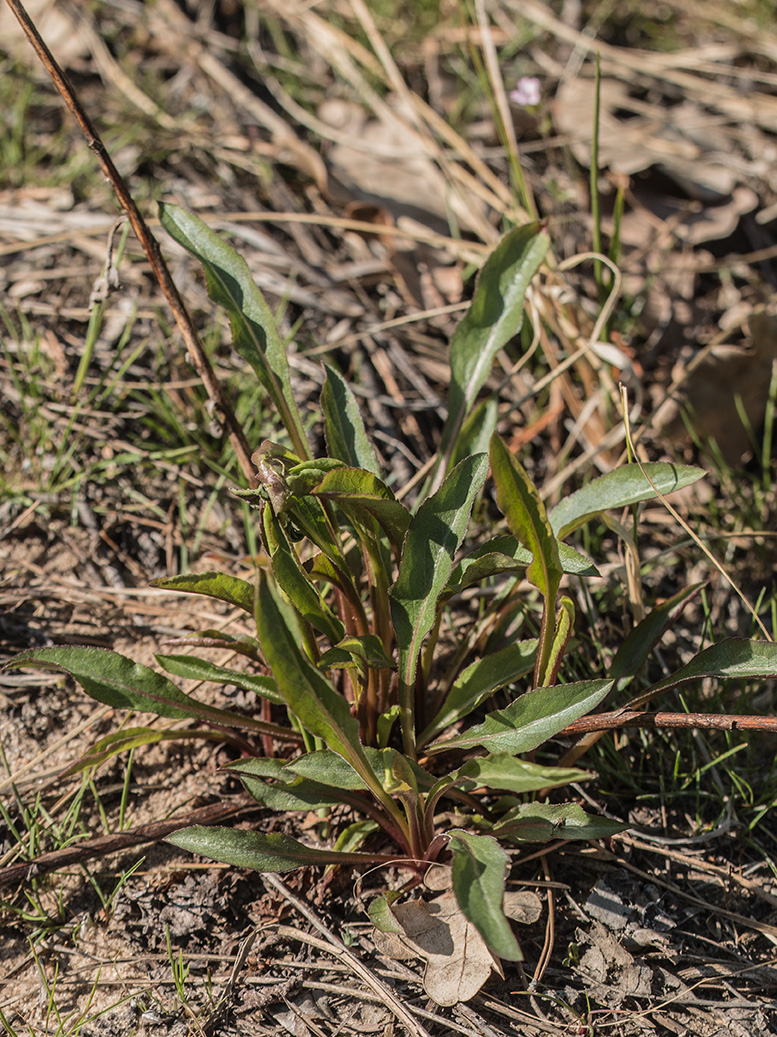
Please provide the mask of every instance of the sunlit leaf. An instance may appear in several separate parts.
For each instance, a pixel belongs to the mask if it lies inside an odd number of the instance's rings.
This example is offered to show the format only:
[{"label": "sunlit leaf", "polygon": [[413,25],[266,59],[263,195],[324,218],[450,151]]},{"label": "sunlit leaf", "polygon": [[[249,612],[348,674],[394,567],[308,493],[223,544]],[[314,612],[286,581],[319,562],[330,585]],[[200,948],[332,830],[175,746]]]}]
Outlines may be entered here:
[{"label": "sunlit leaf", "polygon": [[[621,466],[593,480],[579,490],[563,498],[550,514],[550,521],[553,531],[559,539],[565,539],[575,530],[596,516],[608,510],[620,509],[638,502],[656,498],[656,493],[637,463]],[[690,485],[707,473],[696,467],[662,462],[656,462],[643,465],[650,478],[660,492],[665,495]]]},{"label": "sunlit leaf", "polygon": [[438,491],[423,503],[410,524],[398,576],[390,595],[399,656],[399,701],[405,750],[410,756],[415,756],[414,702],[416,669],[423,640],[434,625],[438,602],[450,576],[455,556],[460,547],[468,526],[472,506],[483,485],[488,469],[487,457],[481,454],[462,461],[449,475]]},{"label": "sunlit leaf", "polygon": [[238,607],[253,616],[255,604],[255,587],[246,581],[219,571],[209,571],[200,573],[186,573],[175,576],[162,578],[151,581],[151,586],[158,588],[192,594],[199,594],[221,600]]},{"label": "sunlit leaf", "polygon": [[245,260],[225,241],[196,216],[172,204],[160,202],[160,219],[166,231],[181,245],[201,262],[204,269],[208,292],[213,301],[225,308],[229,318],[234,346],[239,355],[252,367],[260,383],[272,401],[298,453],[304,458],[310,455],[305,431],[293,396],[285,344],[278,332],[273,314],[255,283]]},{"label": "sunlit leaf", "polygon": [[365,430],[360,411],[353,392],[339,373],[329,365],[325,365],[326,377],[321,395],[321,407],[323,411],[328,452],[331,457],[339,459],[351,467],[365,469],[380,477],[381,470],[373,445]]},{"label": "sunlit leaf", "polygon": [[310,865],[353,864],[367,864],[386,859],[379,855],[335,851],[310,847],[288,836],[278,833],[265,834],[256,832],[220,827],[193,826],[178,831],[167,837],[166,841],[178,847],[211,859],[239,867],[249,868],[259,872],[283,872]]},{"label": "sunlit leaf", "polygon": [[504,914],[503,903],[506,876],[509,868],[509,856],[494,838],[456,830],[451,835],[449,844],[453,857],[452,869],[453,889],[458,904],[466,918],[474,925],[490,949],[501,958],[514,961],[523,960],[523,954]]},{"label": "sunlit leaf", "polygon": [[487,259],[478,277],[471,305],[454,332],[450,348],[451,376],[447,419],[440,447],[440,455],[450,455],[480,390],[486,381],[498,351],[519,331],[522,323],[525,294],[549,247],[549,237],[537,222],[508,231]]},{"label": "sunlit leaf", "polygon": [[488,714],[483,723],[453,738],[427,746],[425,751],[430,754],[454,748],[458,749],[482,746],[492,753],[503,752],[514,754],[530,751],[549,739],[570,723],[589,712],[601,702],[612,686],[612,681],[597,680],[535,689],[521,696],[505,708]]}]

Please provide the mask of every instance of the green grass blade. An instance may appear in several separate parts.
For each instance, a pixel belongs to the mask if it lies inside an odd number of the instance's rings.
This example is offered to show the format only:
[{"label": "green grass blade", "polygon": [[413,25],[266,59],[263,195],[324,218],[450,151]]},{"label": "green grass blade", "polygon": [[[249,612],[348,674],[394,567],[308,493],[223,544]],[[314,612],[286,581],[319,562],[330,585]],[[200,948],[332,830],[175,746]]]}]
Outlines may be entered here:
[{"label": "green grass blade", "polygon": [[452,571],[454,558],[466,533],[473,504],[486,478],[488,463],[486,455],[480,454],[464,460],[451,472],[439,490],[422,504],[409,527],[397,580],[390,592],[391,608],[397,639],[399,666],[399,693],[400,717],[406,755],[414,759],[416,738],[414,712],[415,679],[422,642],[434,625],[439,601]]}]

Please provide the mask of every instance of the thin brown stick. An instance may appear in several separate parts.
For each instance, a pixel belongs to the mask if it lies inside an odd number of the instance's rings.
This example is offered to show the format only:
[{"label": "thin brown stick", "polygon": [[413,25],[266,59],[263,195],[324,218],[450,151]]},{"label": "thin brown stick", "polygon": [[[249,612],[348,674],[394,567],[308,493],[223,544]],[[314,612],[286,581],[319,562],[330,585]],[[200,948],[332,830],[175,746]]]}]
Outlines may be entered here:
[{"label": "thin brown stick", "polygon": [[262,809],[247,797],[241,798],[239,802],[228,805],[221,803],[212,804],[168,820],[149,823],[124,832],[119,832],[89,840],[39,856],[35,860],[9,866],[0,870],[0,887],[29,881],[53,870],[91,860],[147,843],[158,842],[179,829],[197,824],[212,825],[227,820],[234,820],[244,815]]},{"label": "thin brown stick", "polygon": [[275,874],[263,874],[262,879],[265,885],[270,887],[279,893],[325,937],[327,942],[318,939],[290,927],[279,926],[277,932],[310,944],[339,958],[376,993],[395,1016],[406,1028],[412,1037],[430,1037],[427,1030],[414,1018],[410,1012],[387,986],[351,952],[334,932],[330,930],[309,906],[293,894]]},{"label": "thin brown stick", "polygon": [[750,730],[777,733],[777,718],[747,715],[705,714],[691,713],[647,712],[635,710],[618,710],[611,712],[591,715],[575,721],[558,733],[564,736],[570,736],[623,728],[682,728],[728,730]]},{"label": "thin brown stick", "polygon": [[243,472],[250,485],[255,485],[255,470],[250,459],[250,447],[232,409],[224,395],[186,307],[171,276],[156,239],[146,223],[128,189],[70,83],[19,0],[7,0],[8,4],[79,127],[89,148],[95,153],[106,177],[110,183],[142,246],[157,281],[170,306],[192,362],[228,434]]}]

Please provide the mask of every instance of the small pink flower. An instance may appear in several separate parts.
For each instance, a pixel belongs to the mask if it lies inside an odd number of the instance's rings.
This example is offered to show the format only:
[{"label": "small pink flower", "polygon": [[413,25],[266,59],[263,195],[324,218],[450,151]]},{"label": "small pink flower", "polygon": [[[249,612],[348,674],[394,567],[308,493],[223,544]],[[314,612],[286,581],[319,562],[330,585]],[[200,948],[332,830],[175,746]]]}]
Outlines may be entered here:
[{"label": "small pink flower", "polygon": [[541,87],[540,80],[536,77],[522,77],[517,84],[517,88],[509,93],[509,99],[515,103],[524,107],[531,107],[536,106],[540,103],[541,95]]}]

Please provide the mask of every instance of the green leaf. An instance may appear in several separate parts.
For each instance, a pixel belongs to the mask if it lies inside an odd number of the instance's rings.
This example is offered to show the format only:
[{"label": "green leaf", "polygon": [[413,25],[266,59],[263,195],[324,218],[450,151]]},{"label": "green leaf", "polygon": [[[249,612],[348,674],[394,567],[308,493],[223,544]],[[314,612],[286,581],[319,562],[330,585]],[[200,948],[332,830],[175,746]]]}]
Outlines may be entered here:
[{"label": "green leaf", "polygon": [[[527,568],[532,560],[532,553],[524,548],[516,538],[510,535],[504,535],[487,542],[478,548],[454,567],[444,593],[446,597],[459,593],[466,588],[492,576],[510,572],[519,572]],[[600,576],[599,571],[593,563],[568,545],[559,543],[559,559],[564,573],[582,576]]]},{"label": "green leaf", "polygon": [[[177,729],[168,731],[141,727],[124,728],[99,740],[77,761],[68,767],[62,776],[67,777],[99,766],[119,754],[144,745],[155,744],[167,740],[181,740],[184,735],[191,736],[194,732]],[[201,731],[196,734],[205,739],[223,740],[223,733],[214,731]]]},{"label": "green leaf", "polygon": [[276,682],[269,676],[258,675],[219,666],[195,656],[179,654],[156,654],[155,658],[165,671],[180,678],[215,682],[222,685],[229,684],[245,691],[253,692],[260,697],[276,704],[284,704],[284,700],[278,691]]},{"label": "green leaf", "polygon": [[646,702],[669,689],[708,677],[727,679],[745,679],[773,677],[777,676],[777,643],[731,638],[720,642],[700,652],[687,664],[671,675],[656,683],[628,704],[629,707]]},{"label": "green leaf", "polygon": [[318,663],[318,669],[358,667],[363,674],[369,668],[383,668],[396,669],[396,664],[392,658],[387,655],[379,638],[375,634],[359,635],[353,635],[347,636],[331,649],[323,654]]},{"label": "green leaf", "polygon": [[358,405],[351,389],[339,373],[331,366],[325,365],[326,377],[321,396],[321,406],[324,416],[326,441],[329,456],[339,459],[351,467],[365,469],[380,478],[381,472],[380,465],[371,441],[365,430]]},{"label": "green leaf", "polygon": [[502,905],[509,862],[509,855],[492,836],[474,835],[462,830],[452,832],[449,845],[453,855],[452,876],[454,894],[463,914],[475,927],[493,953],[506,960],[519,961],[524,958],[517,941],[505,916]]},{"label": "green leaf", "polygon": [[209,571],[201,573],[189,573],[152,580],[150,586],[191,594],[200,594],[220,600],[242,609],[253,616],[255,607],[255,587],[246,581],[219,571]]},{"label": "green leaf", "polygon": [[[343,803],[353,804],[353,798],[346,789],[304,779],[284,769],[285,761],[271,758],[247,758],[228,764],[225,768],[239,777],[248,792],[260,805],[278,812],[327,808]],[[360,781],[358,787],[364,787]]]},{"label": "green leaf", "polygon": [[379,830],[379,825],[374,821],[366,819],[353,822],[344,828],[339,834],[333,848],[335,852],[352,852],[358,849],[370,835]]},{"label": "green leaf", "polygon": [[537,688],[519,697],[504,709],[488,714],[483,723],[454,738],[428,746],[425,751],[430,754],[448,750],[482,746],[492,753],[503,752],[514,754],[530,751],[549,739],[570,723],[589,712],[603,700],[612,686],[612,681],[596,680],[543,688]]},{"label": "green leaf", "polygon": [[271,507],[265,507],[262,517],[265,545],[271,560],[273,572],[280,587],[300,615],[315,629],[336,643],[344,636],[344,625],[328,606],[302,567]]},{"label": "green leaf", "polygon": [[379,479],[370,472],[362,469],[342,467],[325,474],[312,491],[316,497],[336,503],[348,517],[361,524],[373,518],[377,520],[385,532],[395,550],[400,549],[411,519],[410,513],[394,496],[393,492]]},{"label": "green leaf", "polygon": [[535,662],[538,641],[534,640],[516,643],[498,652],[490,654],[468,666],[457,678],[447,695],[438,713],[419,737],[419,746],[424,746],[428,741],[446,728],[466,716],[496,691],[530,672]]},{"label": "green leaf", "polygon": [[366,864],[392,859],[373,854],[338,852],[310,847],[290,837],[278,833],[264,834],[256,832],[218,827],[193,826],[181,830],[167,837],[165,841],[181,848],[211,859],[239,867],[249,868],[259,872],[283,872],[310,865],[353,864]]},{"label": "green leaf", "polygon": [[575,840],[589,840],[609,837],[627,829],[629,825],[588,814],[575,804],[545,804],[532,803],[519,805],[503,817],[493,831],[500,839],[505,838],[518,842],[547,842],[554,839]]},{"label": "green leaf", "polygon": [[663,634],[676,619],[690,600],[697,595],[704,584],[700,582],[683,589],[649,612],[647,616],[635,627],[631,630],[618,649],[610,667],[609,677],[615,681],[615,691],[620,690],[627,685],[643,665],[650,651]]},{"label": "green leaf", "polygon": [[386,797],[381,784],[370,766],[359,738],[359,721],[353,716],[346,700],[302,653],[296,639],[286,624],[266,581],[260,580],[256,621],[258,634],[264,656],[288,707],[310,733],[322,739],[328,747],[345,760],[379,799],[393,814],[397,809]]},{"label": "green leaf", "polygon": [[[655,491],[638,464],[624,465],[593,480],[584,487],[560,501],[550,514],[550,521],[553,531],[560,540],[565,539],[575,530],[596,516],[606,511],[621,508],[657,497]],[[658,490],[664,495],[692,484],[707,473],[696,467],[660,462],[643,465]]]},{"label": "green leaf", "polygon": [[468,456],[483,452],[488,452],[489,442],[496,428],[498,417],[498,399],[493,395],[476,405],[463,424],[456,439],[449,467],[453,467]]},{"label": "green leaf", "polygon": [[496,354],[521,328],[525,293],[549,246],[549,238],[537,222],[508,231],[484,264],[478,277],[471,306],[454,332],[450,348],[451,377],[447,420],[443,432],[440,450],[441,457],[450,457],[460,432],[492,367]]},{"label": "green leaf", "polygon": [[491,466],[497,490],[497,500],[511,530],[520,542],[531,554],[533,560],[527,571],[527,579],[540,590],[551,610],[554,606],[563,571],[560,561],[558,543],[551,529],[547,514],[538,492],[521,465],[497,435],[493,435],[491,442]]},{"label": "green leaf", "polygon": [[197,217],[174,205],[160,202],[160,218],[165,230],[181,245],[202,263],[205,273],[207,289],[212,300],[226,309],[230,322],[234,346],[239,355],[252,367],[279,414],[297,452],[302,457],[310,457],[310,451],[302,422],[292,393],[286,348],[278,332],[272,312],[254,282],[247,264],[237,252]]},{"label": "green leaf", "polygon": [[184,693],[163,675],[112,651],[98,648],[67,646],[35,649],[15,657],[5,665],[9,668],[32,667],[62,671],[74,678],[92,698],[114,708],[136,710],[174,719],[202,718],[237,726],[238,717],[202,704]]},{"label": "green leaf", "polygon": [[591,779],[591,773],[579,769],[544,766],[518,759],[507,753],[499,753],[483,757],[477,757],[469,761],[451,776],[456,781],[457,787],[465,791],[471,791],[481,786],[516,793],[525,793]]},{"label": "green leaf", "polygon": [[422,504],[409,527],[397,579],[390,593],[391,609],[397,640],[399,664],[399,701],[405,751],[410,757],[415,757],[414,700],[416,670],[423,640],[435,623],[438,602],[448,582],[455,557],[466,533],[473,504],[486,478],[489,460],[481,454],[467,459],[454,468],[438,491]]},{"label": "green leaf", "polygon": [[[366,784],[342,758],[329,750],[320,750],[297,757],[285,764],[285,772],[335,787],[350,790],[357,790],[367,788]],[[374,774],[380,778],[384,788],[394,786],[397,760],[402,755],[394,748],[376,749],[366,746],[363,751]],[[414,783],[422,790],[430,789],[434,783],[432,776],[419,765],[402,758],[412,769]]]},{"label": "green leaf", "polygon": [[395,890],[379,896],[370,901],[367,909],[368,915],[375,928],[382,932],[404,933],[404,929],[396,919],[391,909],[391,905],[401,896],[401,891]]}]

